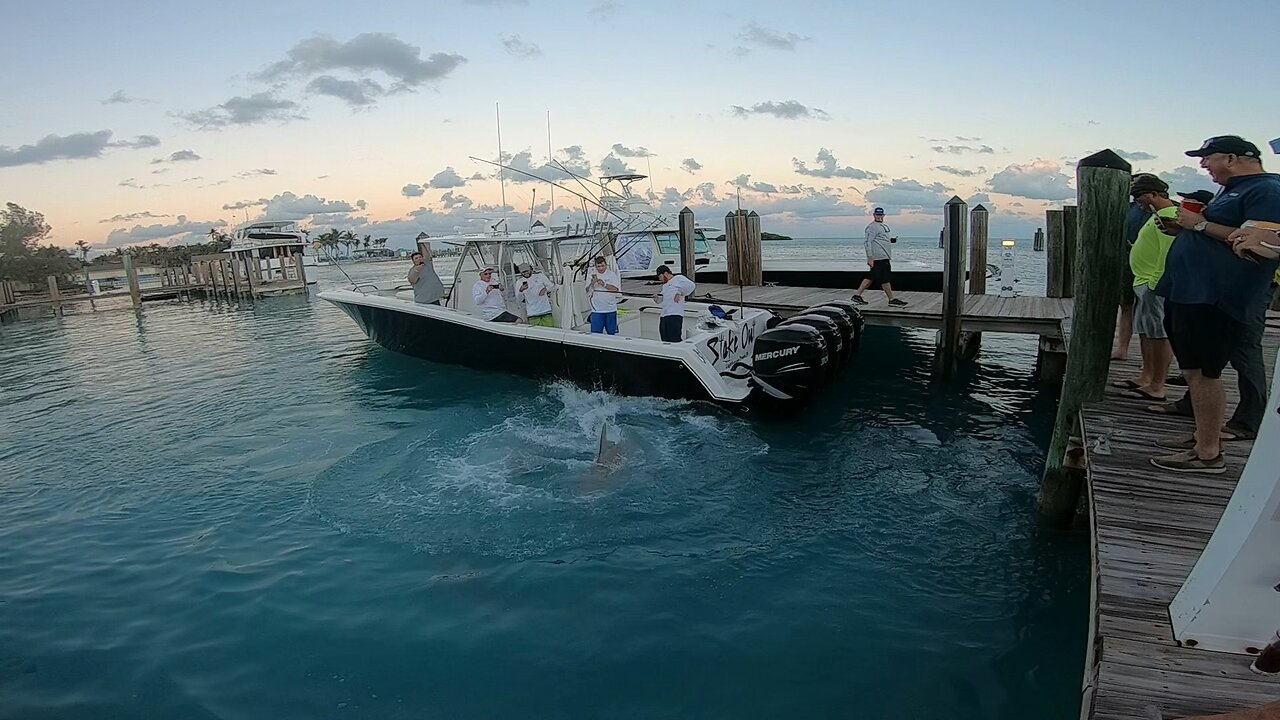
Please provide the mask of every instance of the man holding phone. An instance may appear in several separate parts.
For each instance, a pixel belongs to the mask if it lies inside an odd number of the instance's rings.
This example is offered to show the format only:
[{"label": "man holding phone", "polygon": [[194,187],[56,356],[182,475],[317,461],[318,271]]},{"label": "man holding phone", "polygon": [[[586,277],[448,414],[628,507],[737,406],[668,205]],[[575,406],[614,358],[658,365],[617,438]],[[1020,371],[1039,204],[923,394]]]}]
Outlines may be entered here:
[{"label": "man holding phone", "polygon": [[587,285],[592,311],[590,316],[591,330],[593,334],[606,333],[615,336],[618,332],[618,295],[621,283],[618,273],[608,267],[606,260],[603,256],[598,256],[593,259],[593,269],[588,273]]},{"label": "man holding phone", "polygon": [[[1261,341],[1270,284],[1278,263],[1274,260],[1253,262],[1236,257],[1227,239],[1248,220],[1280,222],[1280,176],[1264,172],[1257,146],[1238,136],[1225,135],[1208,138],[1199,149],[1187,151],[1222,189],[1200,214],[1181,207],[1174,222],[1161,221],[1164,231],[1176,235],[1167,258],[1165,272],[1155,291],[1167,299],[1166,310],[1175,355],[1188,383],[1197,428],[1194,436],[1158,441],[1159,446],[1180,452],[1150,459],[1153,465],[1169,471],[1219,473],[1225,470],[1220,441],[1255,436],[1265,409],[1266,383]],[[1241,402],[1231,425],[1224,427],[1225,397],[1219,376],[1229,362],[1239,374]]]},{"label": "man holding phone", "polygon": [[480,273],[479,279],[473,285],[472,293],[473,301],[480,316],[486,320],[505,323],[522,323],[523,321],[517,316],[507,312],[502,292],[503,288],[500,281],[495,275],[493,268],[483,268]]}]

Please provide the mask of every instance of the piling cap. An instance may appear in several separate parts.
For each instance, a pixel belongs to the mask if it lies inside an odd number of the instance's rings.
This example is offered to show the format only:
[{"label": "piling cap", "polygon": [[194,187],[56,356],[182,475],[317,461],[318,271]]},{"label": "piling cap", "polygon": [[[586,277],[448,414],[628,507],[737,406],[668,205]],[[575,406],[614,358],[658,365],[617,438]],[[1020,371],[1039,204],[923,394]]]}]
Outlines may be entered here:
[{"label": "piling cap", "polygon": [[1107,149],[1100,151],[1080,160],[1077,164],[1077,168],[1107,168],[1111,169],[1122,170],[1127,173],[1131,172],[1132,165],[1112,150]]}]

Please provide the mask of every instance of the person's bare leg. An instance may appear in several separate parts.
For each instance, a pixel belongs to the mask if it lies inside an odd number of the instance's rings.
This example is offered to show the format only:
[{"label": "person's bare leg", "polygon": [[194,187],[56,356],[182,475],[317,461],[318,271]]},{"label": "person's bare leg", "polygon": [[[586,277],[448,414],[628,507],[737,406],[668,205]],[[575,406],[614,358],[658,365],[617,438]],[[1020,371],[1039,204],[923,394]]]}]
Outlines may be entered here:
[{"label": "person's bare leg", "polygon": [[867,277],[862,280],[860,284],[855,293],[855,295],[861,297],[866,289],[868,289],[872,283],[871,277]]},{"label": "person's bare leg", "polygon": [[1139,344],[1142,361],[1142,366],[1138,375],[1134,381],[1145,391],[1152,383],[1153,379],[1151,375],[1152,361],[1152,355],[1151,340],[1144,336],[1139,335]]},{"label": "person's bare leg", "polygon": [[1184,370],[1192,397],[1196,428],[1195,437],[1195,454],[1204,461],[1215,458],[1221,453],[1220,440],[1220,431],[1225,420],[1225,395],[1220,378],[1211,379],[1205,377],[1200,370]]},{"label": "person's bare leg", "polygon": [[1110,359],[1121,360],[1127,359],[1129,348],[1133,334],[1133,327],[1134,305],[1120,306],[1117,326],[1118,332],[1117,345],[1112,354]]},{"label": "person's bare leg", "polygon": [[1154,395],[1164,396],[1166,392],[1166,382],[1172,361],[1173,355],[1170,343],[1167,339],[1150,339],[1152,359],[1149,365],[1151,369],[1149,373],[1151,381],[1147,386],[1148,392]]},{"label": "person's bare leg", "polygon": [[884,292],[888,301],[893,301],[893,293],[892,288],[890,283],[886,282],[881,284],[881,288]]}]

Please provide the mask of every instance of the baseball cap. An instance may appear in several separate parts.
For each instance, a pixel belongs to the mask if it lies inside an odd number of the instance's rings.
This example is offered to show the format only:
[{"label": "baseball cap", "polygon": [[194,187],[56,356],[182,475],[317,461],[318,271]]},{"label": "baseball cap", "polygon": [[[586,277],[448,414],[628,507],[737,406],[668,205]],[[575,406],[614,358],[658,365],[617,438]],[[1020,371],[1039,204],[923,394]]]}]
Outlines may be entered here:
[{"label": "baseball cap", "polygon": [[885,214],[885,210],[881,207],[875,207],[873,213],[874,214],[881,215]]},{"label": "baseball cap", "polygon": [[1141,194],[1149,192],[1164,193],[1169,190],[1169,185],[1158,177],[1149,173],[1141,173],[1133,176],[1130,189],[1130,195],[1135,197]]},{"label": "baseball cap", "polygon": [[480,272],[480,274],[489,273],[493,273],[494,269],[491,267],[484,267]]},{"label": "baseball cap", "polygon": [[1194,200],[1206,205],[1214,199],[1214,194],[1207,190],[1200,190],[1188,193],[1179,192],[1176,194],[1185,199]]},{"label": "baseball cap", "polygon": [[1231,154],[1256,158],[1260,157],[1260,152],[1257,146],[1239,136],[1231,135],[1223,135],[1209,138],[1205,140],[1201,147],[1195,150],[1186,151],[1185,155],[1193,157],[1203,157],[1217,153]]},{"label": "baseball cap", "polygon": [[517,267],[517,271],[522,273],[528,271],[532,269],[530,263],[519,263]]},{"label": "baseball cap", "polygon": [[668,265],[663,264],[658,267],[655,272],[655,277],[661,280],[661,276],[665,273],[671,273],[673,272]]}]

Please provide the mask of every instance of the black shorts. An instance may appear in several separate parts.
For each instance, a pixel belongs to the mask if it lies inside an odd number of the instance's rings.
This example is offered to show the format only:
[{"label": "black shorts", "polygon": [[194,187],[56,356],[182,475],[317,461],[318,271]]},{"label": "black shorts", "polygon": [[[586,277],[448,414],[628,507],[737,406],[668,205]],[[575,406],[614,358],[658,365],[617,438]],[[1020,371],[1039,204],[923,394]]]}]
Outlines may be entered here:
[{"label": "black shorts", "polygon": [[508,312],[505,311],[491,320],[494,322],[505,323],[516,323],[519,319],[518,317]]},{"label": "black shorts", "polygon": [[1182,370],[1199,370],[1204,377],[1212,379],[1219,378],[1241,338],[1243,327],[1239,322],[1212,304],[1184,304],[1165,302],[1166,323],[1176,359]]},{"label": "black shorts", "polygon": [[891,284],[891,261],[887,259],[875,260],[873,265],[870,270],[869,277],[875,285]]},{"label": "black shorts", "polygon": [[683,339],[682,327],[684,319],[682,315],[669,315],[660,317],[659,328],[660,339],[665,342],[681,342]]}]

